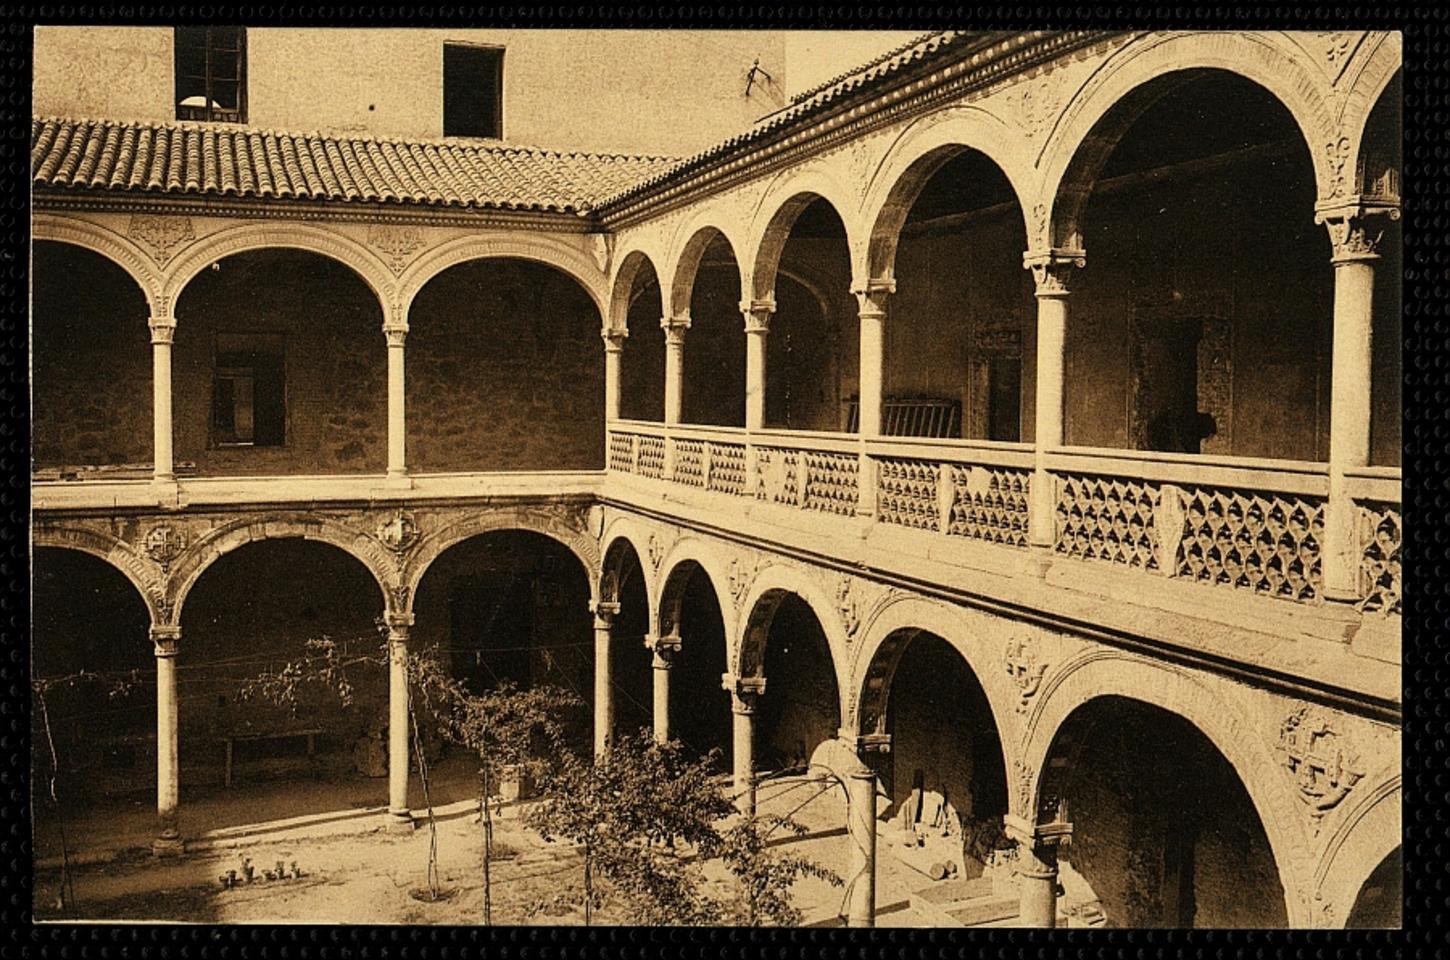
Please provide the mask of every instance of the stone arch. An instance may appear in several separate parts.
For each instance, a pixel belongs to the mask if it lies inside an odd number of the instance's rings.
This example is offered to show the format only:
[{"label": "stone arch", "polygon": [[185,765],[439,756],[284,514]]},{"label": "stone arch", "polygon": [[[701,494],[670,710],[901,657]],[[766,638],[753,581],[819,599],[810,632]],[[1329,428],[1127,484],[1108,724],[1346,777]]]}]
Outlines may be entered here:
[{"label": "stone arch", "polygon": [[587,292],[603,319],[609,316],[608,279],[593,258],[565,241],[545,235],[533,235],[510,232],[495,234],[473,234],[447,242],[424,253],[405,270],[397,281],[400,320],[406,318],[417,295],[429,281],[451,267],[474,260],[497,259],[521,259],[540,263],[558,270],[573,279]]},{"label": "stone arch", "polygon": [[628,333],[628,316],[632,301],[631,296],[635,282],[643,265],[648,263],[661,283],[661,317],[665,308],[665,296],[664,279],[653,256],[641,249],[636,248],[628,251],[620,259],[611,290],[607,319],[607,330]]},{"label": "stone arch", "polygon": [[1022,168],[1021,160],[1026,154],[1023,132],[979,106],[964,106],[925,117],[911,124],[897,136],[871,180],[864,203],[862,223],[868,226],[866,276],[876,280],[892,279],[900,231],[911,208],[925,185],[947,160],[963,150],[975,150],[995,164],[1009,182],[1026,227],[1026,211],[1030,205],[1031,170]]},{"label": "stone arch", "polygon": [[879,732],[875,727],[878,718],[883,720],[892,677],[903,653],[915,635],[924,631],[940,637],[956,650],[985,692],[1008,772],[1012,769],[1018,746],[1018,728],[1013,705],[1016,693],[1007,682],[995,648],[969,642],[973,628],[961,611],[926,598],[896,595],[878,607],[861,628],[861,640],[850,663],[850,677],[841,690],[848,699],[842,706],[843,726],[860,734]]},{"label": "stone arch", "polygon": [[622,557],[619,551],[622,545],[627,545],[639,560],[645,581],[645,591],[650,607],[650,620],[654,620],[657,591],[652,569],[647,560],[647,548],[649,531],[632,516],[616,515],[607,524],[600,541],[599,552],[606,561],[601,563],[601,585],[609,570],[608,558],[618,562]]},{"label": "stone arch", "polygon": [[328,544],[347,554],[362,564],[375,580],[384,602],[384,609],[393,612],[405,612],[396,605],[394,562],[388,549],[370,534],[336,521],[305,514],[286,514],[245,517],[210,529],[185,549],[176,562],[170,580],[169,596],[174,604],[174,623],[180,623],[181,611],[188,595],[200,576],[223,556],[249,543],[267,540],[299,538]]},{"label": "stone arch", "polygon": [[105,227],[81,219],[40,212],[33,214],[31,226],[33,240],[59,242],[83,248],[106,258],[124,270],[138,286],[150,305],[153,314],[166,315],[166,306],[162,301],[162,281],[149,256],[131,240]]},{"label": "stone arch", "polygon": [[843,223],[854,282],[862,279],[863,268],[858,253],[860,246],[857,220],[861,198],[819,166],[800,171],[790,171],[781,175],[766,193],[754,217],[741,263],[742,273],[749,271],[752,299],[772,299],[778,267],[793,225],[802,211],[815,200],[822,199],[829,204]]},{"label": "stone arch", "polygon": [[758,570],[746,592],[732,635],[736,639],[729,660],[735,675],[740,677],[759,676],[763,669],[766,639],[777,608],[786,597],[793,594],[808,606],[824,631],[832,661],[831,668],[836,678],[838,691],[843,687],[843,667],[846,630],[840,616],[819,583],[804,571],[791,565],[777,562]]},{"label": "stone arch", "polygon": [[[1323,82],[1295,56],[1262,35],[1243,32],[1171,32],[1140,35],[1107,58],[1075,94],[1051,126],[1036,163],[1040,174],[1038,198],[1029,218],[1029,248],[1081,248],[1081,217],[1097,173],[1131,124],[1156,98],[1151,93],[1173,83],[1172,75],[1198,69],[1218,69],[1233,73],[1259,85],[1285,106],[1302,134],[1313,164],[1319,196],[1335,196],[1336,171],[1331,156],[1339,139],[1327,106]],[[1109,130],[1099,129],[1099,123],[1115,108],[1119,108]]]},{"label": "stone arch", "polygon": [[1048,674],[1028,719],[1018,752],[1017,783],[1012,799],[1014,815],[1035,823],[1046,765],[1060,731],[1081,706],[1111,696],[1160,708],[1193,724],[1232,767],[1254,807],[1268,839],[1285,897],[1286,912],[1291,926],[1308,926],[1307,906],[1296,893],[1307,889],[1310,863],[1304,823],[1294,816],[1303,808],[1290,789],[1290,781],[1274,753],[1245,714],[1185,671],[1114,649],[1098,648],[1069,660]]},{"label": "stone arch", "polygon": [[1313,902],[1330,907],[1334,911],[1331,926],[1343,926],[1354,906],[1359,893],[1378,865],[1402,843],[1402,776],[1397,772],[1379,780],[1375,788],[1360,796],[1338,821],[1325,842],[1314,872]]},{"label": "stone arch", "polygon": [[1364,135],[1371,115],[1383,94],[1403,65],[1402,40],[1398,32],[1373,33],[1367,40],[1368,52],[1359,56],[1359,66],[1348,88],[1340,114],[1340,128],[1348,139],[1348,144],[1342,144],[1348,156],[1356,160],[1355,177],[1349,188],[1352,193],[1361,193],[1363,188],[1358,161],[1362,159]]},{"label": "stone arch", "polygon": [[399,582],[405,603],[399,605],[398,612],[410,613],[418,587],[432,563],[449,548],[486,533],[512,530],[533,532],[558,542],[577,558],[583,568],[591,594],[591,601],[597,600],[601,574],[601,562],[598,543],[586,533],[544,512],[514,509],[481,512],[424,534],[408,555],[400,573]]},{"label": "stone arch", "polygon": [[267,248],[284,248],[306,251],[337,261],[355,272],[368,286],[378,300],[387,323],[394,309],[393,299],[394,285],[391,272],[384,262],[366,246],[342,234],[306,224],[270,221],[227,228],[205,237],[186,248],[164,274],[165,293],[172,305],[193,279],[211,264],[231,255]]},{"label": "stone arch", "polygon": [[129,543],[114,536],[81,526],[40,522],[33,527],[32,547],[72,550],[96,557],[118,570],[134,587],[147,607],[153,626],[171,625],[178,621],[166,595],[165,577],[159,565],[138,553]]},{"label": "stone arch", "polygon": [[691,565],[706,577],[726,625],[726,636],[730,636],[734,610],[733,601],[728,591],[728,575],[722,567],[720,560],[704,541],[694,537],[684,537],[675,543],[661,563],[658,609],[652,618],[652,625],[659,636],[667,636],[678,630],[685,588],[693,572]]},{"label": "stone arch", "polygon": [[738,242],[722,227],[717,225],[713,218],[701,217],[690,225],[690,231],[675,252],[670,270],[668,308],[670,315],[675,316],[689,313],[694,285],[704,253],[717,237],[723,239],[728,246],[740,272],[742,288],[740,295],[741,300],[746,299],[749,288],[749,281],[740,258]]}]

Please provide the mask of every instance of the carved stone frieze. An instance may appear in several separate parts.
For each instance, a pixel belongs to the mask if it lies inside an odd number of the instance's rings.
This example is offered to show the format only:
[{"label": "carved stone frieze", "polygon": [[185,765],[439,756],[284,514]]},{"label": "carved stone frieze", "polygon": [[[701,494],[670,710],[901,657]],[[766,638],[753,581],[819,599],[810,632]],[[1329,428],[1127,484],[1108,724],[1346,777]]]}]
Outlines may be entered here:
[{"label": "carved stone frieze", "polygon": [[127,235],[145,248],[158,266],[165,266],[182,246],[197,237],[191,217],[171,215],[134,214],[129,221]]},{"label": "carved stone frieze", "polygon": [[367,238],[370,245],[381,253],[396,277],[401,275],[416,252],[425,246],[427,242],[424,229],[419,226],[400,224],[371,224],[368,229]]}]

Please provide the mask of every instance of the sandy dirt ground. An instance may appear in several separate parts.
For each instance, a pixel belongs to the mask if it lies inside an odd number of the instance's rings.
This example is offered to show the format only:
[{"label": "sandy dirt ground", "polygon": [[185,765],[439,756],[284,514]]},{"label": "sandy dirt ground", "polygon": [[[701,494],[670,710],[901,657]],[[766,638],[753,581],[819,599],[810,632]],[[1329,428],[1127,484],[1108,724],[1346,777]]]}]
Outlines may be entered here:
[{"label": "sandy dirt ground", "polygon": [[[215,923],[298,923],[475,924],[481,922],[483,893],[481,866],[482,834],[476,810],[463,800],[444,807],[436,824],[438,881],[445,898],[427,901],[427,865],[431,836],[425,822],[412,834],[387,833],[381,815],[354,816],[312,824],[240,834],[176,860],[157,860],[135,847],[112,859],[71,869],[72,905],[63,913],[56,907],[61,872],[53,867],[37,871],[34,898],[36,920],[80,919]],[[582,884],[582,858],[566,845],[543,842],[509,811],[496,823],[495,840],[504,855],[493,867],[493,921],[500,925],[583,923],[580,911],[554,915],[535,911],[541,901]],[[761,788],[761,810],[793,814],[810,832],[804,837],[790,839],[783,847],[845,874],[848,850],[843,828],[844,800],[812,783],[780,781]],[[908,903],[911,889],[923,879],[888,856],[881,858],[877,894],[879,922],[882,926],[928,926],[930,920],[913,912]],[[844,890],[809,877],[798,883],[793,893],[807,925],[839,925]],[[218,879],[229,869],[239,870],[246,856],[259,871],[256,881],[225,890]],[[260,876],[279,861],[302,870],[300,878],[267,881]],[[593,919],[598,923],[621,923],[619,911],[607,908]],[[724,895],[723,878],[714,887]]]}]

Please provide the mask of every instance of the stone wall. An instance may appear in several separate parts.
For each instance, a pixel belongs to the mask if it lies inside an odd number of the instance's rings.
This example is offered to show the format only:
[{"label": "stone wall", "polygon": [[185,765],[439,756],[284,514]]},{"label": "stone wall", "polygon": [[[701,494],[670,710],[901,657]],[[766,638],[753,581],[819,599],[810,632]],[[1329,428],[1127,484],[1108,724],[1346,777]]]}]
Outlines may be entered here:
[{"label": "stone wall", "polygon": [[409,469],[420,472],[601,469],[603,465],[603,352],[598,311],[583,289],[566,276],[546,267],[514,259],[464,263],[435,278],[419,293],[410,312],[406,374]]},{"label": "stone wall", "polygon": [[[177,325],[173,355],[173,399],[176,460],[194,462],[199,475],[248,475],[382,473],[386,466],[386,350],[380,305],[364,283],[347,268],[320,256],[288,250],[266,250],[228,257],[215,270],[203,271],[179,297],[175,309]],[[218,334],[279,334],[285,341],[286,438],[283,446],[225,447],[216,445],[211,429],[213,379]]]},{"label": "stone wall", "polygon": [[35,246],[33,274],[32,375],[32,454],[35,467],[131,464],[150,469],[152,458],[152,366],[147,302],[136,283],[118,266],[98,255],[69,245],[39,241]]}]

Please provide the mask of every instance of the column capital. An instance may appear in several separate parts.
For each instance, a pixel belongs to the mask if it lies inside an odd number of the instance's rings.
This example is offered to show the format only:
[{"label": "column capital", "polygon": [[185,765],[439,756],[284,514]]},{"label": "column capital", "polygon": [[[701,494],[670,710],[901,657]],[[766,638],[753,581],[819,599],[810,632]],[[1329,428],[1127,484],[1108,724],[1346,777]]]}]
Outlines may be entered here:
[{"label": "column capital", "polygon": [[1011,814],[1005,814],[1003,818],[1004,833],[1015,842],[1035,848],[1067,845],[1071,840],[1073,826],[1070,822],[1060,821],[1044,824],[1039,824]]},{"label": "column capital", "polygon": [[661,329],[665,331],[667,342],[682,342],[685,332],[691,327],[691,318],[688,310],[679,313],[662,317],[660,323]]},{"label": "column capital", "polygon": [[852,748],[859,757],[864,759],[867,755],[876,754],[890,754],[892,739],[890,734],[877,732],[861,734],[843,727],[838,729],[838,738]]},{"label": "column capital", "polygon": [[746,334],[757,333],[763,334],[768,332],[771,319],[776,309],[776,302],[772,299],[753,299],[740,301],[739,306],[745,320],[745,330]]},{"label": "column capital", "polygon": [[874,317],[879,319],[885,315],[887,298],[896,291],[896,280],[892,279],[874,279],[852,286],[850,293],[858,299],[858,314],[863,317]]},{"label": "column capital", "polygon": [[151,332],[151,344],[171,344],[174,340],[176,325],[175,318],[169,315],[153,315],[149,318],[148,325]]},{"label": "column capital", "polygon": [[1379,260],[1378,246],[1386,222],[1400,219],[1399,203],[1367,199],[1357,196],[1316,203],[1314,220],[1328,229],[1332,247],[1331,263],[1337,264]]},{"label": "column capital", "polygon": [[742,715],[753,715],[757,700],[765,691],[766,680],[763,676],[751,677],[738,677],[733,674],[727,673],[722,675],[722,687],[732,695],[732,712]]},{"label": "column capital", "polygon": [[600,332],[607,352],[619,352],[623,350],[625,341],[629,335],[627,329],[608,327],[603,327]]},{"label": "column capital", "polygon": [[681,638],[677,635],[660,636],[653,634],[647,634],[644,639],[644,646],[653,653],[652,665],[655,670],[667,670],[671,668],[681,649]]},{"label": "column capital", "polygon": [[415,620],[415,614],[390,611],[384,614],[384,622],[388,628],[389,638],[393,639],[395,634],[405,639]]},{"label": "column capital", "polygon": [[613,623],[620,610],[620,603],[616,601],[596,600],[590,602],[590,609],[594,616],[594,629],[599,630],[612,628]]},{"label": "column capital", "polygon": [[403,347],[410,328],[406,323],[390,323],[384,325],[383,329],[388,347]]},{"label": "column capital", "polygon": [[159,658],[174,658],[178,653],[181,634],[181,628],[176,625],[152,625],[149,630],[149,636],[153,643],[155,656]]},{"label": "column capital", "polygon": [[1073,269],[1086,267],[1085,251],[1059,248],[1049,248],[1042,250],[1028,250],[1023,255],[1024,267],[1032,272],[1036,287],[1035,295],[1040,298],[1065,297],[1069,291]]}]

